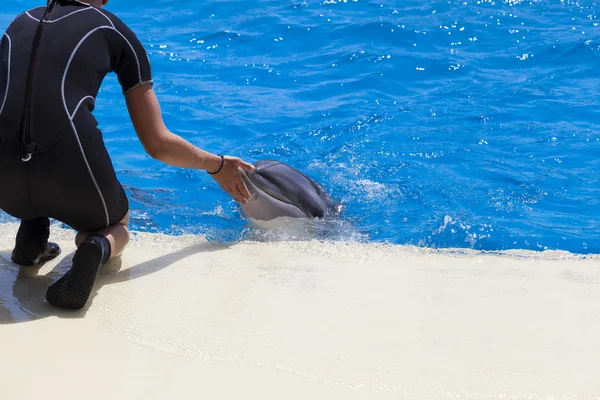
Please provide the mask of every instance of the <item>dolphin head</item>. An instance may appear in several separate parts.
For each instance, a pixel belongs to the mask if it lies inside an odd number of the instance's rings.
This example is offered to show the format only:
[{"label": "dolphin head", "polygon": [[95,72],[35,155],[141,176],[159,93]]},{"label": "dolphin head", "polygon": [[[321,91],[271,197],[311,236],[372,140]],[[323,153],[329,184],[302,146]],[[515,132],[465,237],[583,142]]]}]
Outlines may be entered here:
[{"label": "dolphin head", "polygon": [[326,191],[319,184],[295,169],[281,162],[269,160],[263,160],[255,163],[256,169],[251,172],[242,170],[242,176],[251,196],[248,205],[242,205],[243,214],[248,218],[261,221],[268,221],[283,217],[312,219],[316,218],[337,217],[341,213],[343,206],[338,202],[332,199]]}]

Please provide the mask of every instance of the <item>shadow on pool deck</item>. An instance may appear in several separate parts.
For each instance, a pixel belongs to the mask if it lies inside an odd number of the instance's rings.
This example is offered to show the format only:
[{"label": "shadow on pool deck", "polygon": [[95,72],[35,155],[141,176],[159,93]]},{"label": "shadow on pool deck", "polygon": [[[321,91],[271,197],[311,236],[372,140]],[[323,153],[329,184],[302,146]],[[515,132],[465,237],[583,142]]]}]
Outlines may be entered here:
[{"label": "shadow on pool deck", "polygon": [[219,251],[231,247],[230,243],[200,243],[191,245],[174,252],[142,263],[121,271],[121,260],[117,259],[110,262],[103,267],[98,276],[94,289],[86,306],[80,311],[64,310],[52,306],[45,301],[46,289],[69,270],[74,253],[67,254],[47,275],[39,275],[40,266],[30,268],[20,267],[10,261],[10,251],[0,251],[0,325],[33,321],[44,318],[55,316],[61,318],[81,318],[85,316],[99,289],[103,286],[139,278],[159,271],[189,256],[200,253]]}]

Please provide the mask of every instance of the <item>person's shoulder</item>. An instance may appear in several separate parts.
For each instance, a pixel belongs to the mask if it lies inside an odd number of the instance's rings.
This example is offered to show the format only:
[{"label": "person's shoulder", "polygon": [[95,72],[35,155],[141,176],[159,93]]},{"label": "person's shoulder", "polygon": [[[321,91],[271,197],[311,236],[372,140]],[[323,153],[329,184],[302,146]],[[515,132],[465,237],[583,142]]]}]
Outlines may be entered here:
[{"label": "person's shoulder", "polygon": [[107,10],[102,8],[98,8],[94,7],[97,11],[104,15],[104,16],[112,21],[120,21],[120,19],[114,14]]},{"label": "person's shoulder", "polygon": [[28,20],[32,22],[37,22],[36,17],[35,19],[34,14],[38,12],[40,10],[42,10],[46,7],[36,7],[22,12],[16,16],[8,26],[5,32],[9,32],[11,28],[12,27],[16,24],[20,23],[24,23]]},{"label": "person's shoulder", "polygon": [[99,12],[103,14],[106,18],[110,20],[114,28],[120,31],[124,29],[128,29],[127,25],[118,17],[110,11],[103,9],[96,8]]}]

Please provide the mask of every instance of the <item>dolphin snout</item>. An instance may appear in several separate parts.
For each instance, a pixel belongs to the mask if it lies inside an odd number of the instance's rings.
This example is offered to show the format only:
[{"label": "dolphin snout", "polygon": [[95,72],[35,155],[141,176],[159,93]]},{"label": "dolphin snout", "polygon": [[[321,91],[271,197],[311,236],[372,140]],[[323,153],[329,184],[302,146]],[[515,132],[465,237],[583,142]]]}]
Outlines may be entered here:
[{"label": "dolphin snout", "polygon": [[252,175],[256,173],[253,171],[247,171],[243,169],[238,167],[240,174],[245,182],[250,181]]},{"label": "dolphin snout", "polygon": [[252,177],[254,176],[255,172],[253,171],[247,171],[240,168],[239,167],[240,174],[242,178],[242,179],[249,191],[252,197],[256,197],[256,188],[252,181]]}]

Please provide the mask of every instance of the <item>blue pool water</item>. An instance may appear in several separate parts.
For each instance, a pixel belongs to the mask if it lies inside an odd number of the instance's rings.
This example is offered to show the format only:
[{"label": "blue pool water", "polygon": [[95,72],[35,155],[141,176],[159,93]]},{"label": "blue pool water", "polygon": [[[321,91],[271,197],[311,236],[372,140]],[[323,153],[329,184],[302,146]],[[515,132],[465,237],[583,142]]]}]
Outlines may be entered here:
[{"label": "blue pool water", "polygon": [[[155,86],[169,128],[199,146],[213,152],[235,155],[251,161],[270,157],[289,163],[318,180],[346,205],[345,223],[340,228],[353,238],[432,247],[457,247],[489,250],[512,249],[560,249],[580,253],[600,253],[599,163],[600,147],[600,21],[598,14],[600,4],[592,1],[371,1],[367,0],[285,1],[168,1],[112,0],[107,8],[122,18],[138,35],[147,48],[153,66]],[[145,155],[131,127],[117,81],[110,76],[100,94],[96,113],[120,178],[131,198],[134,229],[172,233],[205,233],[218,240],[238,240],[249,233],[234,203],[204,173],[162,166]],[[0,11],[0,29],[4,29],[17,13],[40,2],[23,0],[4,2]]]}]

